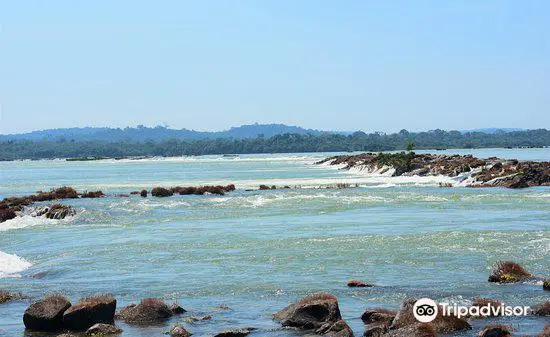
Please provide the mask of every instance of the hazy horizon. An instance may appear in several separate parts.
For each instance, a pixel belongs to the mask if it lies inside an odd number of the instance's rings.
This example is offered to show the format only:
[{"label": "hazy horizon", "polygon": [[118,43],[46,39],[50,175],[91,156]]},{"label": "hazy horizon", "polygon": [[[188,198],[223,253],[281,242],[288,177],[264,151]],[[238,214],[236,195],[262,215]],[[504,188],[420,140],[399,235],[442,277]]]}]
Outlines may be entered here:
[{"label": "hazy horizon", "polygon": [[0,57],[0,135],[55,128],[148,125],[166,124],[175,129],[218,131],[245,124],[274,122],[320,130],[373,132],[420,131],[436,129],[465,130],[484,128],[516,128],[533,129],[550,127],[550,78],[549,3],[542,1],[519,3],[511,1],[491,2],[468,1],[454,2],[427,1],[366,3],[361,1],[332,2],[322,1],[233,2],[221,1],[184,2],[169,1],[154,5],[143,2],[107,2],[81,3],[66,1],[27,4],[15,2],[3,4],[0,14],[3,51]]}]

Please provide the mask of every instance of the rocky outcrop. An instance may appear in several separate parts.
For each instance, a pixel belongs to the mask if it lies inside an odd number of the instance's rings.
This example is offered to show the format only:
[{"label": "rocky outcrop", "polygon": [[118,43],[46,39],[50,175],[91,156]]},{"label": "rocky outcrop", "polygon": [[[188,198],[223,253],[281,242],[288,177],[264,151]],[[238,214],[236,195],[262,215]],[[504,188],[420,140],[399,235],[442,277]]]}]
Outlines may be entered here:
[{"label": "rocky outcrop", "polygon": [[251,333],[251,332],[255,330],[255,328],[245,327],[247,328],[242,328],[226,329],[214,335],[214,337],[244,337]]},{"label": "rocky outcrop", "polygon": [[450,155],[416,154],[412,152],[403,153],[366,153],[355,155],[332,156],[316,163],[319,164],[338,165],[348,170],[353,168],[372,173],[390,173],[394,176],[429,176],[442,175],[457,179],[457,183],[464,180],[466,186],[477,187],[497,187],[520,188],[535,186],[550,186],[550,162],[519,161],[514,159],[510,160],[501,159],[494,157],[483,159],[476,158],[470,155]]},{"label": "rocky outcrop", "polygon": [[114,325],[110,324],[98,323],[91,326],[88,330],[87,328],[86,335],[89,336],[103,336],[116,335],[122,333],[123,330]]},{"label": "rocky outcrop", "polygon": [[203,195],[208,193],[210,194],[223,195],[227,192],[234,191],[235,189],[235,185],[231,184],[224,186],[223,185],[209,186],[210,185],[195,187],[192,186],[188,187],[183,187],[179,186],[170,188],[174,194],[187,195]]},{"label": "rocky outcrop", "polygon": [[171,190],[161,187],[156,187],[151,190],[151,195],[155,197],[168,197],[173,195],[174,194]]},{"label": "rocky outcrop", "polygon": [[368,284],[361,281],[352,279],[347,282],[347,286],[350,287],[370,287],[374,286],[372,284]]},{"label": "rocky outcrop", "polygon": [[295,303],[288,306],[275,314],[274,318],[284,326],[310,330],[314,330],[319,334],[334,337],[348,337],[353,336],[352,330],[342,319],[339,308],[337,298],[331,294],[325,293],[318,293],[306,297]]},{"label": "rocky outcrop", "polygon": [[3,208],[0,207],[0,222],[3,222],[14,218],[17,216],[14,208],[9,208],[6,206]]},{"label": "rocky outcrop", "polygon": [[142,197],[147,197],[148,193],[147,190],[143,189],[145,190],[141,190],[140,195]]},{"label": "rocky outcrop", "polygon": [[116,299],[110,295],[90,297],[82,299],[65,311],[63,315],[63,323],[64,327],[73,330],[81,331],[89,329],[92,326],[97,323],[101,323],[110,324],[114,322],[114,316],[116,309]]},{"label": "rocky outcrop", "polygon": [[520,265],[514,262],[510,261],[499,261],[494,264],[491,273],[488,279],[489,282],[508,283],[518,282],[523,281],[532,277],[532,274],[530,273]]},{"label": "rocky outcrop", "polygon": [[122,319],[127,323],[132,324],[143,325],[158,324],[164,322],[176,314],[166,303],[159,299],[153,298],[142,299],[139,304],[132,304],[124,308],[119,312],[118,317]]},{"label": "rocky outcrop", "polygon": [[30,305],[26,310],[23,317],[24,324],[27,329],[39,331],[57,331],[63,329],[63,314],[72,304],[64,297],[55,295],[47,297]]},{"label": "rocky outcrop", "polygon": [[97,198],[104,197],[104,193],[100,190],[96,191],[94,191],[86,192],[82,194],[81,193],[81,198]]},{"label": "rocky outcrop", "polygon": [[44,214],[46,218],[52,219],[56,219],[58,220],[63,219],[68,216],[72,216],[76,214],[76,212],[72,206],[59,204],[54,204],[48,208]]},{"label": "rocky outcrop", "polygon": [[511,327],[501,324],[492,324],[486,326],[480,331],[478,332],[477,337],[511,337],[512,335],[513,330]]}]

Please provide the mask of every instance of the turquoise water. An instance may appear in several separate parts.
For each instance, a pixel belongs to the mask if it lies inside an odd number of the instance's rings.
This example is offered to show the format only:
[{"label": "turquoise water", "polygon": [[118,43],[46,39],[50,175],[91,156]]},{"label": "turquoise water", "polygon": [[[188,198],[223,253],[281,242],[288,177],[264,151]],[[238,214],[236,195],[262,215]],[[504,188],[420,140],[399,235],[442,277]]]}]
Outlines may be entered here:
[{"label": "turquoise water", "polygon": [[[119,301],[119,308],[145,297],[161,297],[169,302],[176,301],[189,311],[188,316],[213,315],[213,320],[187,324],[178,316],[164,326],[141,329],[119,323],[125,331],[121,336],[162,336],[173,322],[180,322],[197,336],[208,335],[229,327],[253,326],[260,329],[251,336],[292,336],[297,332],[284,330],[271,320],[272,314],[296,299],[315,291],[328,291],[338,296],[342,313],[358,336],[365,330],[359,316],[367,306],[397,308],[405,296],[424,297],[467,304],[475,296],[498,298],[511,305],[532,305],[550,298],[538,282],[504,285],[489,284],[487,278],[491,264],[498,260],[515,260],[537,275],[550,277],[550,188],[502,189],[439,188],[437,183],[445,177],[421,178],[398,178],[363,175],[311,164],[331,154],[285,154],[281,155],[249,155],[231,159],[215,156],[138,160],[81,162],[49,161],[0,162],[0,197],[28,194],[63,185],[73,186],[79,191],[101,189],[108,194],[106,198],[62,201],[78,210],[77,216],[63,220],[49,220],[24,216],[0,224],[0,289],[19,291],[35,299],[47,293],[63,293],[75,301],[80,297],[101,293],[113,293]],[[155,186],[218,184],[236,183],[237,190],[224,196],[175,196],[168,198],[120,198],[117,194]],[[550,149],[483,149],[442,151],[436,153],[471,153],[483,157],[495,156],[525,160],[550,160]],[[22,315],[30,300],[0,305],[0,336],[23,336]],[[520,334],[530,335],[540,331],[548,318],[500,318],[513,325]],[[352,289],[345,286],[351,277],[376,284],[374,288]],[[249,191],[261,184],[301,187],[287,190]],[[323,188],[345,182],[359,184],[358,188],[340,189]],[[471,336],[489,320],[474,321],[474,330],[457,336]],[[232,309],[220,312],[214,308],[222,303]]]}]

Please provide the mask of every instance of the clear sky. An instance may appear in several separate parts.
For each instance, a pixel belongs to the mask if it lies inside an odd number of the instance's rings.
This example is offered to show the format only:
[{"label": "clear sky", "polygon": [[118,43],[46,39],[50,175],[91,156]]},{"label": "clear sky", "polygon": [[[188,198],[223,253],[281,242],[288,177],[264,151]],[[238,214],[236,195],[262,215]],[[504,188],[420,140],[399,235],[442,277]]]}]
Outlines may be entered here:
[{"label": "clear sky", "polygon": [[221,1],[71,1],[3,1],[0,5],[0,97],[1,109],[0,134],[58,127],[89,126],[126,126],[167,124],[171,127],[204,130],[219,130],[245,123],[283,123],[318,129],[379,131],[445,129],[466,129],[492,127],[550,128],[550,1],[515,1],[468,0],[454,1],[323,1],[319,0]]}]

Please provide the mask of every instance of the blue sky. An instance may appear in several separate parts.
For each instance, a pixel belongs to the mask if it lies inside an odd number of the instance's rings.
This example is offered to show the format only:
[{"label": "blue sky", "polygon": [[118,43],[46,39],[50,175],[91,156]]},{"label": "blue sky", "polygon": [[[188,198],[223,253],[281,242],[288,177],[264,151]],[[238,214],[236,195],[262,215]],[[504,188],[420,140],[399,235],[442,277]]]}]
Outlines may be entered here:
[{"label": "blue sky", "polygon": [[278,122],[318,129],[380,131],[499,127],[550,128],[550,3],[546,1],[283,1],[200,1],[5,1],[0,6],[0,97],[1,109],[0,134],[56,127],[152,125],[167,124],[171,127],[204,130],[218,130],[241,124]]}]

